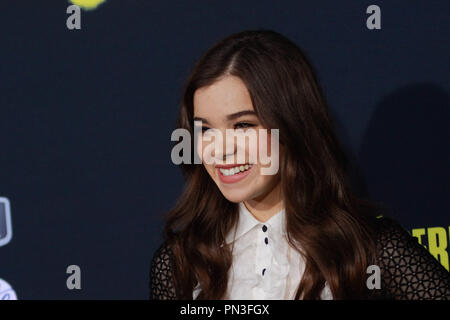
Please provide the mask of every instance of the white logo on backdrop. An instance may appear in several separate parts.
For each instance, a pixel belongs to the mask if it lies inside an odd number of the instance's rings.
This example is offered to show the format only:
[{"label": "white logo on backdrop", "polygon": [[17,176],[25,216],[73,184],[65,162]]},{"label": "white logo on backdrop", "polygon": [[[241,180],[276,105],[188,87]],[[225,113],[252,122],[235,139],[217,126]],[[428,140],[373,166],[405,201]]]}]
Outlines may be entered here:
[{"label": "white logo on backdrop", "polygon": [[17,300],[17,296],[11,285],[4,280],[0,278],[0,300]]},{"label": "white logo on backdrop", "polygon": [[0,247],[5,245],[9,243],[12,237],[12,225],[11,220],[10,203],[8,199],[3,197],[0,197]]}]

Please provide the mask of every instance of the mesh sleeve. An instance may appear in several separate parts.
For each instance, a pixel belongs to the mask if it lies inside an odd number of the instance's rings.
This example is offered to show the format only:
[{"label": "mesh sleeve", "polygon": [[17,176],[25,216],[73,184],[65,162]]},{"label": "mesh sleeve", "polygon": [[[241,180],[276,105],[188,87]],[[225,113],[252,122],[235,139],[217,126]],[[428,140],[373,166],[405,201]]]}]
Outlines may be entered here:
[{"label": "mesh sleeve", "polygon": [[387,218],[380,218],[380,223],[382,228],[377,240],[378,254],[378,261],[381,272],[382,279],[381,284],[384,292],[390,299],[413,300],[450,300],[450,273],[441,265],[437,259],[433,256],[413,237],[394,220]]},{"label": "mesh sleeve", "polygon": [[172,300],[176,299],[176,293],[175,286],[173,278],[172,259],[172,253],[169,246],[164,242],[155,252],[151,262],[150,275],[150,300]]}]

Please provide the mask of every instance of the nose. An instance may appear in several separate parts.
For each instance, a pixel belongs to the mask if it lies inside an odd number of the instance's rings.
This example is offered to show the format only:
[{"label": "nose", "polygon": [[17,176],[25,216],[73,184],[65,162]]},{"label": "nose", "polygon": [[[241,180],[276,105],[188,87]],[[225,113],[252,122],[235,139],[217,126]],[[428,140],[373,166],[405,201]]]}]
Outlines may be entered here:
[{"label": "nose", "polygon": [[222,161],[218,163],[225,163],[230,157],[234,157],[234,155],[236,151],[236,146],[233,135],[230,136],[228,140],[226,137],[226,129],[222,129],[224,130],[220,130],[220,132],[222,136],[222,146],[217,148],[219,151],[215,157],[217,161]]}]

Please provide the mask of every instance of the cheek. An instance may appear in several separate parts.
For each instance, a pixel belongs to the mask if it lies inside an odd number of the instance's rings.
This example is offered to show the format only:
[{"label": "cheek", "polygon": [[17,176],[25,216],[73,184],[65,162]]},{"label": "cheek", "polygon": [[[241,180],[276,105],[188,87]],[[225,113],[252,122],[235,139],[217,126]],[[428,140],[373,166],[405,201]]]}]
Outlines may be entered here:
[{"label": "cheek", "polygon": [[197,139],[197,144],[196,153],[203,163],[208,164],[204,161],[210,162],[211,161],[211,157],[214,150],[214,144],[210,141],[206,139],[204,139],[200,134]]},{"label": "cheek", "polygon": [[208,173],[211,177],[211,178],[215,178],[215,169],[213,165],[210,165],[205,163],[204,165],[203,163],[204,167]]},{"label": "cheek", "polygon": [[258,178],[259,182],[259,187],[262,192],[266,192],[267,190],[271,190],[277,183],[279,178],[279,174],[270,175],[266,174],[260,174]]},{"label": "cheek", "polygon": [[197,138],[196,144],[197,142],[196,150],[194,151],[196,151],[199,158],[203,161],[203,150],[205,146],[201,142],[202,139],[200,135]]},{"label": "cheek", "polygon": [[257,135],[253,142],[251,139],[247,139],[245,146],[245,148],[246,162],[254,164],[259,162],[258,157],[258,150],[259,138]]},{"label": "cheek", "polygon": [[258,159],[258,163],[263,166],[268,166],[266,157],[270,157],[271,155],[271,137],[270,133],[266,131],[268,133],[264,134],[258,134],[257,144],[255,150],[251,150],[251,152],[257,155]]},{"label": "cheek", "polygon": [[268,153],[266,154],[271,155],[271,135],[269,134],[267,134],[266,144]]},{"label": "cheek", "polygon": [[212,142],[206,141],[204,141],[200,135],[197,139],[197,146],[196,150],[197,154],[201,160],[202,162],[202,164],[210,176],[214,177],[215,173],[214,171],[215,169],[214,165],[206,163],[203,156],[205,153],[205,151],[206,147]]}]

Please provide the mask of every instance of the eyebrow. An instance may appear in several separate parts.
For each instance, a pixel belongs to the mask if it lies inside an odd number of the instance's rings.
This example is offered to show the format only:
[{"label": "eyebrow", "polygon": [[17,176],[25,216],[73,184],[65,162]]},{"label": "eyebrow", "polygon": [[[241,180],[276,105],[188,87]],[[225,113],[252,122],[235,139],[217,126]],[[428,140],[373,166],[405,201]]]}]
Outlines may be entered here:
[{"label": "eyebrow", "polygon": [[[256,116],[256,112],[252,110],[242,110],[244,111],[237,112],[226,116],[228,122],[229,121],[236,119],[245,115],[252,115]],[[194,117],[193,120],[196,121],[201,121],[207,124],[209,124],[209,123],[206,119],[199,117]]]}]

